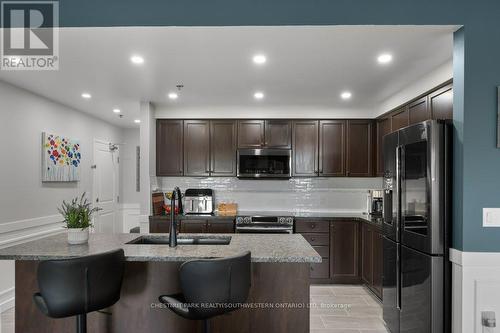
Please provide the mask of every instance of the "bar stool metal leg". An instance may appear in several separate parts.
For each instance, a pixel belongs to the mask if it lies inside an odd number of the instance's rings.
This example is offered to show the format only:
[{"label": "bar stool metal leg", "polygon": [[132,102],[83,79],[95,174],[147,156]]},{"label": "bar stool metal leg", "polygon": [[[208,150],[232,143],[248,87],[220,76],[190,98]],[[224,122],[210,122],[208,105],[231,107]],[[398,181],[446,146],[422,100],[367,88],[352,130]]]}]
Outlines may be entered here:
[{"label": "bar stool metal leg", "polygon": [[203,333],[210,333],[210,326],[209,321],[210,320],[206,319],[204,320],[203,321]]},{"label": "bar stool metal leg", "polygon": [[76,324],[77,328],[76,329],[77,333],[87,333],[87,321],[86,314],[81,314],[76,316]]}]

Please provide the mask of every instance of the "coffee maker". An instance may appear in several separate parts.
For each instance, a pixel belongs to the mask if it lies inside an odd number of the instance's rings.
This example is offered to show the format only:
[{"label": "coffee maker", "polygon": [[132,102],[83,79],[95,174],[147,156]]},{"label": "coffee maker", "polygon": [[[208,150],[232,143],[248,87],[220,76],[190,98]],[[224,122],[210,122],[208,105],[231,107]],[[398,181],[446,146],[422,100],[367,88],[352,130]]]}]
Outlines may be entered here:
[{"label": "coffee maker", "polygon": [[367,202],[367,211],[369,215],[376,217],[382,217],[383,211],[383,190],[370,190],[368,191]]}]

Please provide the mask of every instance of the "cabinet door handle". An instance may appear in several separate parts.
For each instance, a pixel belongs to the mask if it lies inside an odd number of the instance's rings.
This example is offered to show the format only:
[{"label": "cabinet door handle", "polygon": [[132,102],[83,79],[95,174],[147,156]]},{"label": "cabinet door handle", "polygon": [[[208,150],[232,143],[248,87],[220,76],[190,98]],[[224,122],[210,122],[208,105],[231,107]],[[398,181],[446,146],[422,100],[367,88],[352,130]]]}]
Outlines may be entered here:
[{"label": "cabinet door handle", "polygon": [[315,238],[313,237],[311,237],[311,241],[315,241]]},{"label": "cabinet door handle", "polygon": [[316,226],[313,222],[311,225],[311,229],[315,229]]}]

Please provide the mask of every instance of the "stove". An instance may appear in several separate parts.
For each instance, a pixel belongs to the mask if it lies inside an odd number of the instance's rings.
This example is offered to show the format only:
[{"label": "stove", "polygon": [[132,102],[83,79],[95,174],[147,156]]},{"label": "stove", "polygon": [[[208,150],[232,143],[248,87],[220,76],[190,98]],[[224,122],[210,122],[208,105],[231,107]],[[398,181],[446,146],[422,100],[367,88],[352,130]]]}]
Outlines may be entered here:
[{"label": "stove", "polygon": [[290,216],[281,216],[273,215],[265,213],[259,213],[255,215],[250,214],[242,215],[236,217],[236,233],[282,233],[289,234],[293,233],[294,217]]}]

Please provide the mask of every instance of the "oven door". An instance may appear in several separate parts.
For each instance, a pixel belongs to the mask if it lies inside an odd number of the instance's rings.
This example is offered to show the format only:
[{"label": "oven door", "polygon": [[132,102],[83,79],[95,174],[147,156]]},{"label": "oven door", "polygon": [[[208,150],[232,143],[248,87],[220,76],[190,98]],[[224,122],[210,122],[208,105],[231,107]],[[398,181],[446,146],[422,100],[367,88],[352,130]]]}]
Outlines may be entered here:
[{"label": "oven door", "polygon": [[239,149],[237,157],[237,177],[242,178],[291,178],[291,150],[287,149]]},{"label": "oven door", "polygon": [[251,226],[253,225],[249,225],[245,226],[237,226],[236,229],[236,233],[254,233],[275,234],[289,234],[293,233],[293,227],[271,226],[265,226],[259,225]]}]

